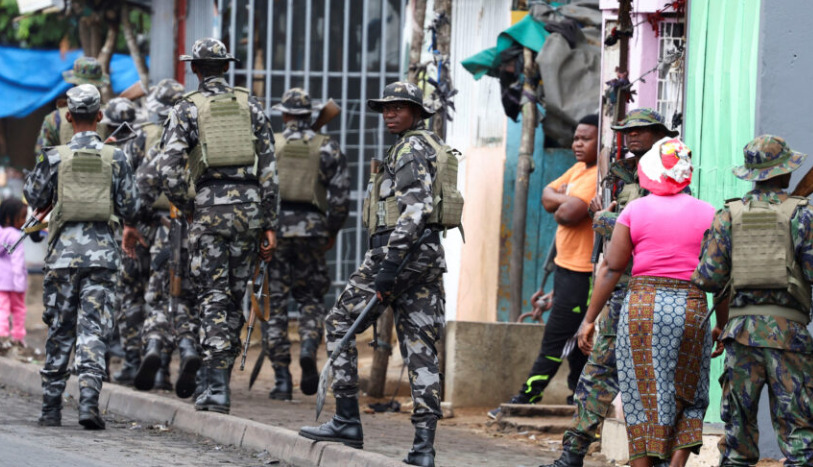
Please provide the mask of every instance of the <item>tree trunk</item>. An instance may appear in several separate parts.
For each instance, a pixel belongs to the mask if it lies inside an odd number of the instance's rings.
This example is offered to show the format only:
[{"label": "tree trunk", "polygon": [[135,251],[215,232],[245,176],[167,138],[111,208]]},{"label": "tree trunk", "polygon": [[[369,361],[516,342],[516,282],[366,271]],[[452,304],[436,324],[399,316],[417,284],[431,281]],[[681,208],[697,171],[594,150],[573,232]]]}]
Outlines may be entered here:
[{"label": "tree trunk", "polygon": [[132,26],[129,19],[129,9],[125,4],[121,10],[121,23],[122,29],[129,51],[137,70],[141,84],[145,92],[149,90],[149,79],[148,70],[144,58],[140,52]]},{"label": "tree trunk", "polygon": [[[103,72],[109,76],[110,74],[110,63],[114,51],[116,39],[118,34],[119,24],[111,20],[108,25],[107,35],[103,46],[98,54],[97,59],[101,65]],[[102,103],[109,101],[114,96],[111,85],[109,84],[101,88]]]},{"label": "tree trunk", "polygon": [[416,0],[414,6],[413,12],[412,33],[409,56],[408,81],[417,85],[417,67],[420,63],[421,52],[423,44],[424,34],[424,29],[426,6],[426,0]]},{"label": "tree trunk", "polygon": [[[450,82],[449,89],[451,89],[451,80],[449,63],[450,57],[450,43],[452,4],[451,0],[435,0],[434,9],[436,15],[444,14],[447,19],[438,29],[437,34],[437,48],[441,58],[440,62],[439,83],[446,81]],[[440,108],[434,116],[432,124],[432,129],[441,139],[445,139],[446,133],[446,109]]]},{"label": "tree trunk", "polygon": [[522,289],[523,279],[525,234],[529,180],[529,176],[533,169],[533,160],[535,133],[537,125],[536,102],[525,96],[536,96],[536,84],[533,80],[535,64],[532,51],[525,47],[524,52],[524,74],[523,97],[526,101],[522,107],[522,129],[519,156],[518,160],[513,205],[511,245],[510,266],[509,273],[511,306],[509,316],[509,322],[516,322],[522,312]]}]

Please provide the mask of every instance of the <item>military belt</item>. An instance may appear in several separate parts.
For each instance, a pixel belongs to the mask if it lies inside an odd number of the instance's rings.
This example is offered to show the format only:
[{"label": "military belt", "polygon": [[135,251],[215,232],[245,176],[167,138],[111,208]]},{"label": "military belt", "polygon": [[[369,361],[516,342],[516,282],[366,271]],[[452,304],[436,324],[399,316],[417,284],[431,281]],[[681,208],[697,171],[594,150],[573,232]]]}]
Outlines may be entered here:
[{"label": "military belt", "polygon": [[773,304],[766,304],[762,305],[749,305],[742,307],[731,308],[729,312],[729,319],[741,316],[769,316],[776,317],[798,322],[807,325],[810,321],[809,314],[794,308],[785,307]]},{"label": "military belt", "polygon": [[209,186],[216,185],[251,185],[258,186],[259,182],[257,178],[248,178],[244,179],[230,178],[206,178],[195,183],[196,190]]},{"label": "military belt", "polygon": [[[391,233],[394,231],[390,230],[385,232],[377,233],[371,236],[369,242],[369,249],[380,248],[388,245]],[[427,237],[424,243],[440,243],[440,237],[439,232],[435,230]]]},{"label": "military belt", "polygon": [[322,214],[322,211],[318,207],[311,203],[301,202],[281,201],[280,209],[301,212],[313,212]]}]

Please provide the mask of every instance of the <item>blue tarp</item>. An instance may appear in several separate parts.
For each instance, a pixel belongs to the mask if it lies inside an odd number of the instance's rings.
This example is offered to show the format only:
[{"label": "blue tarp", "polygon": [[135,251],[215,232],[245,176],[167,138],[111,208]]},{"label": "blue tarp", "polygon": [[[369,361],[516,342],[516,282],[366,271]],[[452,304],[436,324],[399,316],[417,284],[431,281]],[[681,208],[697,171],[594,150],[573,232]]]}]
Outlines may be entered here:
[{"label": "blue tarp", "polygon": [[[63,80],[62,72],[71,69],[75,59],[82,55],[81,50],[68,51],[63,58],[58,50],[38,50],[0,47],[0,118],[9,117],[23,118],[40,107],[49,103],[64,93],[73,85]],[[114,54],[110,64],[112,87],[115,94],[122,92],[138,80],[138,74],[130,55]]]}]

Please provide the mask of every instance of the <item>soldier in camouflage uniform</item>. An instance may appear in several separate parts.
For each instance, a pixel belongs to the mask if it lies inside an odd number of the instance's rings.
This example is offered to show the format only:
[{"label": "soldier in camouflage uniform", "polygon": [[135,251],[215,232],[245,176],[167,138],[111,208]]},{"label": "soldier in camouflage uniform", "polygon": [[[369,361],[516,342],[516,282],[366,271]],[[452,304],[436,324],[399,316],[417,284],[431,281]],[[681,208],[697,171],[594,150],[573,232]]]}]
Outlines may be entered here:
[{"label": "soldier in camouflage uniform", "polygon": [[[114,317],[125,355],[121,370],[113,375],[113,380],[120,384],[131,385],[140,361],[140,346],[139,335],[144,319],[144,293],[149,270],[149,257],[143,246],[137,244],[136,249],[137,258],[131,258],[125,254],[122,258],[122,269],[119,275],[117,312]],[[125,126],[117,132],[110,144],[122,149],[133,173],[143,159],[145,138],[143,134]],[[102,122],[115,129],[124,124],[132,125],[136,117],[136,109],[132,102],[125,98],[113,98],[104,109]]]},{"label": "soldier in camouflage uniform", "polygon": [[[145,358],[136,378],[137,389],[165,388],[169,383],[168,365],[174,348],[179,347],[181,363],[175,387],[176,394],[182,398],[190,397],[195,389],[195,376],[202,362],[199,352],[200,317],[188,271],[188,239],[181,233],[182,248],[179,269],[176,273],[181,276],[181,296],[177,298],[174,313],[170,317],[170,281],[169,270],[172,246],[169,239],[173,228],[186,232],[186,220],[182,215],[170,220],[169,202],[161,190],[162,177],[156,164],[160,150],[157,144],[149,148],[145,162],[140,165],[136,173],[136,181],[141,209],[138,215],[154,228],[155,232],[149,244],[150,276],[146,294],[146,317],[141,335]],[[160,81],[147,98],[150,122],[163,123],[172,107],[182,98],[184,87],[174,80],[169,79]],[[140,232],[127,226],[126,233]],[[160,142],[160,133],[156,136]]]},{"label": "soldier in camouflage uniform", "polygon": [[[229,381],[235,358],[240,352],[240,330],[244,322],[241,306],[247,283],[256,265],[257,255],[267,261],[276,245],[277,214],[279,209],[278,186],[273,136],[269,122],[260,105],[245,89],[230,87],[223,76],[234,58],[219,40],[209,38],[195,41],[192,55],[181,56],[181,61],[188,61],[200,80],[199,91],[187,95],[170,111],[161,140],[161,152],[155,161],[162,178],[162,188],[171,202],[192,219],[189,232],[190,272],[202,314],[204,365],[206,389],[196,400],[195,409],[228,413],[230,408]],[[196,193],[193,199],[188,192],[190,182],[194,182]],[[219,126],[217,122],[226,120],[230,125]],[[211,116],[222,111],[216,120]]]},{"label": "soldier in camouflage uniform", "polygon": [[[49,147],[68,143],[73,134],[71,124],[64,118],[68,107],[60,107],[50,112],[44,119],[36,143],[34,151],[37,157],[44,147]],[[103,73],[101,65],[94,57],[81,57],[74,61],[73,69],[63,72],[63,77],[66,82],[76,85],[90,84],[100,88],[110,83],[109,77]],[[96,131],[106,136],[107,130],[105,125],[100,124]]]},{"label": "soldier in camouflage uniform", "polygon": [[[316,368],[316,353],[323,336],[325,314],[324,297],[331,285],[326,262],[326,252],[333,247],[338,232],[347,218],[349,205],[349,176],[346,160],[337,143],[328,136],[316,134],[311,128],[312,105],[310,97],[304,89],[294,88],[285,92],[281,102],[273,108],[282,112],[284,131],[275,135],[277,160],[281,187],[280,192],[281,204],[277,237],[277,248],[268,266],[271,310],[269,320],[263,324],[264,343],[275,372],[276,382],[269,398],[289,401],[292,397],[292,381],[289,369],[291,344],[288,338],[288,294],[299,304],[300,365],[302,369],[301,391],[309,396],[317,391],[319,375]],[[299,177],[303,170],[310,174],[310,180]]]},{"label": "soldier in camouflage uniform", "polygon": [[[415,245],[424,229],[430,227],[429,218],[435,208],[433,186],[438,168],[439,147],[444,144],[438,136],[425,129],[423,120],[433,114],[423,106],[421,89],[411,83],[397,82],[385,86],[382,99],[369,99],[367,105],[372,111],[382,113],[389,132],[397,135],[397,140],[387,153],[386,159],[375,176],[365,204],[374,215],[366,218],[371,235],[369,248],[360,267],[350,277],[347,285],[326,319],[327,347],[329,352],[334,352],[338,343],[370,300],[377,294],[382,300],[356,332],[361,332],[375,321],[388,304],[393,308],[401,353],[408,366],[414,404],[412,419],[415,430],[415,443],[404,462],[415,465],[434,465],[434,437],[438,419],[442,416],[440,404],[440,377],[436,345],[443,332],[445,298],[441,275],[447,270],[443,248],[436,230],[423,244]],[[336,415],[328,422],[318,427],[303,427],[300,436],[319,441],[337,441],[356,448],[363,447],[363,436],[359,413],[358,396],[357,349],[353,341],[334,361],[331,369],[335,379],[332,387],[336,402]],[[407,266],[395,277],[398,266],[413,247],[412,256]]]},{"label": "soldier in camouflage uniform", "polygon": [[[612,407],[612,403],[619,391],[615,353],[615,344],[617,324],[627,289],[629,273],[614,289],[601,316],[598,327],[598,335],[576,387],[574,398],[577,408],[574,418],[575,426],[566,431],[563,437],[563,452],[559,459],[544,467],[581,467],[590,445],[596,438],[597,430]],[[638,185],[637,162],[657,141],[666,136],[676,136],[677,132],[669,129],[660,115],[652,109],[644,108],[631,111],[621,124],[612,128],[623,133],[629,150],[635,157],[613,162],[610,169],[611,175],[610,181],[614,200],[607,209],[602,209],[601,198],[597,197],[591,202],[589,212],[593,213],[593,230],[608,240],[611,236],[616,220],[626,205],[633,200],[649,193]],[[583,322],[578,334],[593,333],[596,324]],[[632,267],[632,260],[628,268],[628,273]]]},{"label": "soldier in camouflage uniform", "polygon": [[[54,205],[50,218],[50,233],[44,281],[44,322],[49,326],[44,367],[41,371],[43,390],[43,406],[39,424],[46,426],[60,426],[62,394],[69,376],[68,365],[71,351],[74,347],[79,376],[79,423],[89,429],[103,429],[105,425],[98,408],[98,399],[106,369],[104,355],[106,350],[105,335],[111,327],[117,271],[120,267],[119,249],[114,242],[111,224],[113,213],[123,219],[132,219],[137,209],[132,171],[122,151],[103,144],[95,129],[101,117],[99,92],[93,85],[81,85],[68,91],[68,118],[76,132],[67,146],[48,148],[38,159],[34,170],[26,179],[24,194],[33,209],[44,209]],[[95,192],[99,194],[88,202],[87,197]]]},{"label": "soldier in camouflage uniform", "polygon": [[691,281],[705,291],[715,293],[721,308],[728,310],[712,332],[719,340],[714,356],[726,351],[725,368],[720,380],[723,389],[721,415],[725,423],[725,434],[719,444],[721,466],[739,466],[754,465],[759,461],[757,412],[762,388],[768,384],[772,421],[787,466],[813,466],[813,339],[806,327],[810,320],[811,286],[813,279],[813,211],[805,198],[789,197],[784,190],[789,184],[791,172],[800,166],[806,156],[791,150],[782,138],[763,134],[744,147],[745,164],[734,168],[734,174],[741,179],[754,182],[754,188],[739,199],[730,200],[718,211],[705,239],[700,261]]}]

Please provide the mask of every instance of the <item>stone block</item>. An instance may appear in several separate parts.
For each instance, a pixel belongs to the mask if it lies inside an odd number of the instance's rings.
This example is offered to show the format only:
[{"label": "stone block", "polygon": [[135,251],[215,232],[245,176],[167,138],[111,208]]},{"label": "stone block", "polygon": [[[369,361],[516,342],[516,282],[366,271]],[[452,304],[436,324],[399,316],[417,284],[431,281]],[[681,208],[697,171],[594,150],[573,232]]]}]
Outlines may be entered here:
[{"label": "stone block", "polygon": [[[454,407],[478,406],[487,407],[496,407],[507,401],[518,392],[525,380],[539,351],[545,326],[534,324],[451,321],[447,325],[446,339],[445,398]],[[565,404],[570,391],[567,386],[568,364],[566,359],[546,390],[542,401],[546,404]]]},{"label": "stone block", "polygon": [[197,411],[191,406],[177,410],[172,426],[183,431],[194,433],[201,436],[213,439],[216,443],[228,444],[236,446],[241,445],[246,427],[245,420],[227,415],[210,412]]}]

